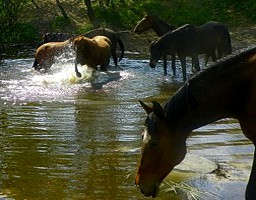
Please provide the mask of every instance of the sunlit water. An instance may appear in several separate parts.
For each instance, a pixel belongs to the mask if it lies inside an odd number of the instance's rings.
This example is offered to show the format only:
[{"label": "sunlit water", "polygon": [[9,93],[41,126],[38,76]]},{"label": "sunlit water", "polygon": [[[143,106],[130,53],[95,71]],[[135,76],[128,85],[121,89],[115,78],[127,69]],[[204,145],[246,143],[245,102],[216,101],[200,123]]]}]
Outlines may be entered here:
[{"label": "sunlit water", "polygon": [[[25,59],[7,59],[2,62],[0,68],[0,199],[111,199],[115,200],[124,199],[145,199],[134,185],[134,178],[140,156],[141,133],[146,115],[137,102],[139,98],[147,102],[154,100],[162,102],[168,99],[182,84],[182,77],[180,72],[175,78],[170,74],[163,76],[162,63],[155,69],[148,68],[148,60],[135,60],[126,58],[116,67],[111,66],[107,72],[99,72],[91,70],[85,66],[79,66],[79,70],[82,74],[82,78],[77,78],[75,74],[72,59],[54,65],[48,73],[38,73],[31,68],[33,61],[32,57]],[[160,191],[158,199],[212,199],[239,200],[244,198],[244,192],[248,178],[252,161],[253,147],[241,132],[239,125],[235,120],[225,119],[196,130],[189,139],[187,143],[190,160],[186,169],[181,165],[167,178]],[[221,174],[210,173],[205,161],[208,160],[218,167]],[[203,159],[201,169],[193,164]],[[182,184],[177,187],[173,191],[173,181]],[[183,183],[188,184],[188,188],[181,187]]]}]

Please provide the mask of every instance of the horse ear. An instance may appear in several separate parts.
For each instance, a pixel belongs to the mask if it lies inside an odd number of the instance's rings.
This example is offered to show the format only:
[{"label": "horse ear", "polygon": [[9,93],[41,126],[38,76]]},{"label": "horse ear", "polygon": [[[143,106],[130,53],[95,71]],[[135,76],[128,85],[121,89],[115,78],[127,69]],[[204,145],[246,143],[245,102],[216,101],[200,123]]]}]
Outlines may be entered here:
[{"label": "horse ear", "polygon": [[153,112],[153,108],[150,107],[144,103],[140,100],[139,101],[140,104],[147,113],[147,114],[151,114],[149,113]]},{"label": "horse ear", "polygon": [[165,119],[165,113],[163,108],[158,102],[154,101],[152,102],[153,104],[153,111],[156,116],[160,119]]}]

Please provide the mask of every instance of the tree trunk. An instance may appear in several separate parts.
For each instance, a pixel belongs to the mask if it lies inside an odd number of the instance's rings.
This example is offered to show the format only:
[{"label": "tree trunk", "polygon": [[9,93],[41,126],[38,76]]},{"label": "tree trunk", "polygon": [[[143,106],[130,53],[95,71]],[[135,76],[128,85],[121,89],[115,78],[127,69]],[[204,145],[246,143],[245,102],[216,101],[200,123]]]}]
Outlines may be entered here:
[{"label": "tree trunk", "polygon": [[56,0],[57,5],[61,11],[62,14],[66,21],[70,20],[69,19],[69,18],[66,12],[61,4],[59,0]]},{"label": "tree trunk", "polygon": [[99,27],[99,23],[98,22],[95,18],[94,12],[91,5],[91,0],[84,0],[85,4],[87,8],[87,10],[88,16],[91,22],[95,28]]}]

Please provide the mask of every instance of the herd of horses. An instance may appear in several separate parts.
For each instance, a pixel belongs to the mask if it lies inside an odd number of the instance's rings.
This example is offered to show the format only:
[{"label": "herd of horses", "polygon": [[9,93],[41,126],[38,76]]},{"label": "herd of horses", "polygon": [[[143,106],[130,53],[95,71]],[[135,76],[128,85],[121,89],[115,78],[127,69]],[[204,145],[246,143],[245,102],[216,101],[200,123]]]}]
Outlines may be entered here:
[{"label": "herd of horses", "polygon": [[[154,100],[151,106],[139,101],[142,107],[146,112],[145,128],[142,134],[142,152],[139,167],[135,179],[135,184],[146,197],[156,197],[159,186],[163,180],[184,158],[186,154],[186,141],[193,130],[220,119],[229,117],[237,119],[245,136],[256,146],[256,47],[247,48],[232,54],[230,35],[227,26],[217,22],[208,22],[200,26],[196,26],[189,24],[176,28],[153,16],[146,15],[136,26],[133,32],[140,34],[150,29],[154,29],[159,38],[150,44],[150,66],[155,67],[158,60],[163,57],[164,63],[164,73],[167,73],[167,56],[172,55],[172,71],[176,74],[175,57],[179,57],[182,67],[184,84],[167,102],[160,104]],[[80,36],[73,36],[62,34],[45,34],[44,39],[45,43],[36,50],[34,66],[35,69],[48,68],[53,64],[55,56],[71,49],[75,50],[75,69],[77,76],[81,76],[77,69],[77,64],[86,65],[95,69],[100,65],[100,70],[106,70],[111,56],[117,66],[117,58],[116,49],[118,43],[122,52],[119,61],[124,57],[124,45],[117,33],[109,29],[100,28]],[[198,54],[205,54],[205,66],[210,56],[214,64],[199,72],[193,77],[186,81],[186,57],[191,57],[193,70],[200,71]],[[256,196],[256,153],[254,153],[254,159],[250,176],[245,195],[245,200],[254,200]]]}]

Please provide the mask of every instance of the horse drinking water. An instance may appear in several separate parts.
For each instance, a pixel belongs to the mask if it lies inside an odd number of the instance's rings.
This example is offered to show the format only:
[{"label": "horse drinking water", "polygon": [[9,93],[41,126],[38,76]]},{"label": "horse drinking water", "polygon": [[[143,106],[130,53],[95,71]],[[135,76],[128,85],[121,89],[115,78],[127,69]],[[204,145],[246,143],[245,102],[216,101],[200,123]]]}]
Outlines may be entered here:
[{"label": "horse drinking water", "polygon": [[[209,57],[212,57],[212,61],[216,61],[216,57],[215,53],[209,52],[208,48],[212,48],[212,44],[213,42],[215,47],[214,51],[217,50],[218,54],[218,60],[225,55],[229,55],[232,52],[230,35],[229,32],[228,27],[221,23],[213,21],[210,21],[200,26],[196,26],[198,31],[199,45],[197,46],[202,46],[201,52],[205,54],[205,66],[207,65]],[[138,22],[134,29],[134,33],[140,34],[150,29],[153,29],[159,37],[160,37],[167,33],[167,32],[175,30],[176,28],[155,16],[150,15],[146,15],[143,19]],[[167,74],[167,56],[163,54],[164,68],[164,74]],[[175,53],[172,57],[172,69],[175,76],[176,71],[175,64]]]},{"label": "horse drinking water", "polygon": [[[255,147],[256,143],[256,47],[244,50],[231,56],[225,58],[214,64],[191,79],[172,96],[167,102],[162,105],[153,101],[153,107],[147,105],[140,101],[142,106],[148,114],[145,124],[145,129],[142,135],[143,139],[140,165],[135,178],[135,182],[145,196],[150,196],[155,197],[159,186],[162,181],[172,170],[177,165],[183,160],[186,154],[186,140],[193,130],[212,122],[224,118],[237,118],[246,137],[252,141]],[[250,176],[245,195],[246,200],[254,200],[256,196],[256,153],[254,153],[254,159]]]}]

